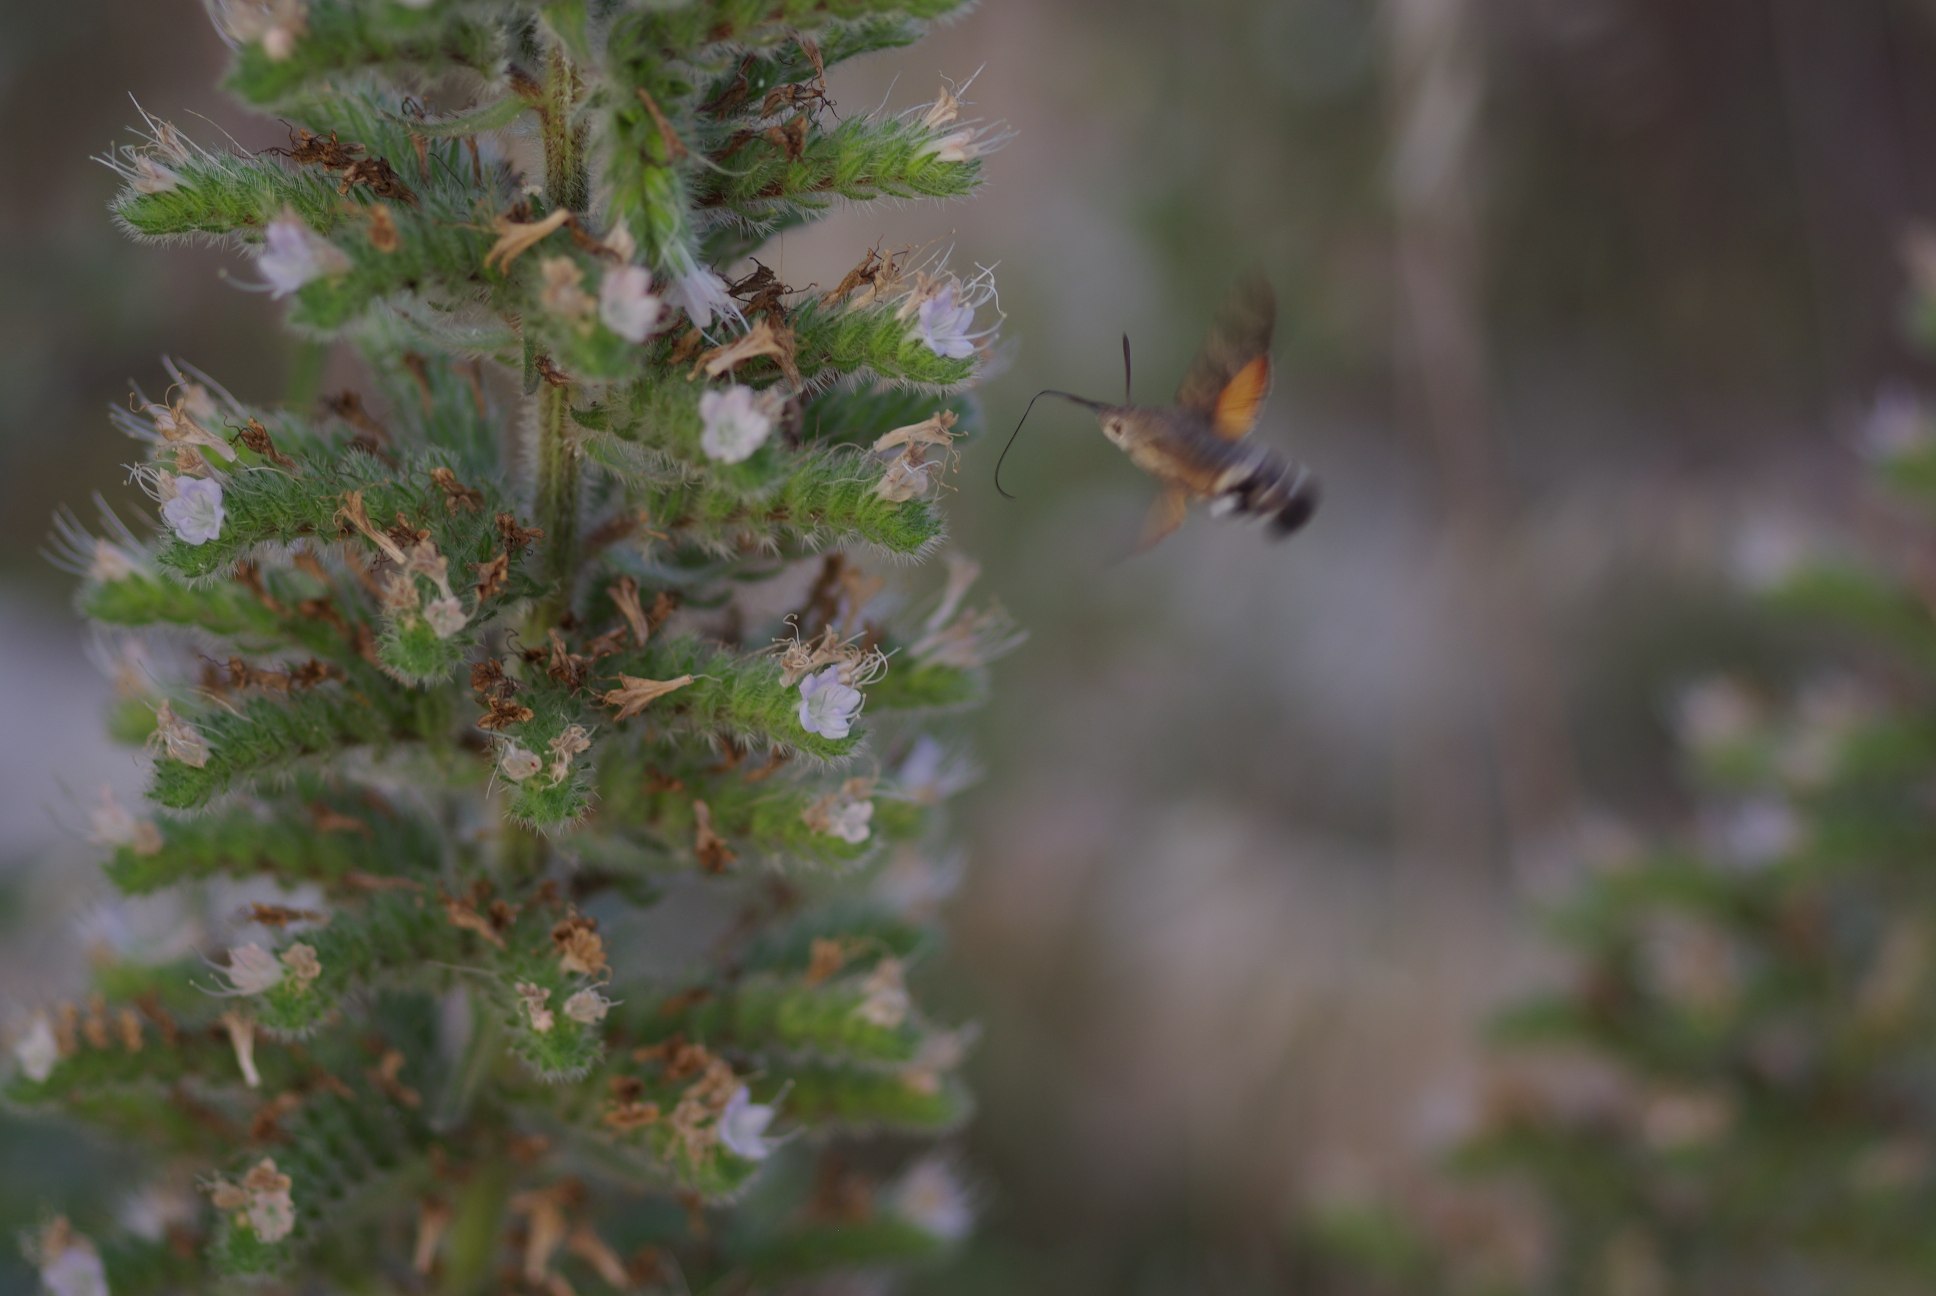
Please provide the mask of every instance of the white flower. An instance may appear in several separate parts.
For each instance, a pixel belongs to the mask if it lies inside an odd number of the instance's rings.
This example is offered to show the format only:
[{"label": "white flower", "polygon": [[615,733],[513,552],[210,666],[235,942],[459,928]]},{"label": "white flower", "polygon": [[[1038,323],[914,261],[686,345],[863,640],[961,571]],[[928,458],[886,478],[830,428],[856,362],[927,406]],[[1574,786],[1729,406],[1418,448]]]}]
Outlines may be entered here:
[{"label": "white flower", "polygon": [[875,807],[871,800],[849,799],[844,798],[828,809],[824,831],[847,842],[857,844],[866,841],[871,834],[871,821]]},{"label": "white flower", "polygon": [[860,710],[864,699],[859,690],[840,681],[840,667],[832,665],[802,679],[799,688],[802,700],[798,712],[801,725],[808,732],[835,739],[847,738],[854,718]]},{"label": "white flower", "polygon": [[969,127],[957,130],[947,135],[934,138],[924,145],[921,152],[942,162],[956,163],[965,162],[980,156],[982,151],[979,141],[980,132],[975,128]]},{"label": "white flower", "polygon": [[459,600],[453,596],[442,596],[431,601],[424,610],[427,621],[439,639],[447,639],[459,632],[467,624],[468,618]]},{"label": "white flower", "polygon": [[767,438],[772,430],[772,418],[752,388],[742,385],[735,385],[724,390],[709,390],[701,396],[699,408],[703,424],[701,448],[708,457],[721,463],[737,463],[751,456]]},{"label": "white flower", "polygon": [[292,56],[297,40],[306,30],[306,0],[217,0],[214,7],[218,21],[230,37],[239,42],[259,44],[271,62],[285,61]]},{"label": "white flower", "polygon": [[590,987],[577,991],[565,1001],[564,1012],[571,1020],[588,1025],[595,1024],[603,1020],[613,1003],[598,991]]},{"label": "white flower", "polygon": [[22,1074],[35,1083],[43,1082],[50,1076],[59,1059],[58,1042],[46,1014],[36,1014],[27,1030],[15,1044],[13,1054]]},{"label": "white flower", "polygon": [[137,833],[137,822],[131,814],[120,805],[111,787],[103,785],[100,801],[90,813],[88,842],[98,846],[118,846],[134,843]]},{"label": "white flower", "polygon": [[198,730],[175,714],[170,703],[164,699],[157,707],[155,713],[155,732],[150,742],[159,744],[169,759],[176,760],[195,768],[205,768],[210,756],[210,751],[207,743]]},{"label": "white flower", "polygon": [[274,953],[252,943],[229,950],[229,963],[223,971],[229,981],[229,988],[222,993],[244,996],[251,996],[264,993],[279,983],[284,973],[283,966]]},{"label": "white flower", "polygon": [[541,280],[540,305],[547,312],[568,320],[576,319],[590,314],[595,307],[592,298],[582,290],[583,270],[568,257],[545,257],[540,263]]},{"label": "white flower", "polygon": [[751,1103],[747,1086],[741,1085],[732,1094],[718,1120],[719,1140],[727,1149],[743,1159],[757,1161],[765,1159],[773,1149],[774,1141],[766,1137],[765,1132],[776,1115],[776,1109],[769,1105]]},{"label": "white flower", "polygon": [[499,771],[511,782],[520,783],[534,774],[542,767],[542,761],[536,754],[512,742],[504,750],[499,761]]},{"label": "white flower", "polygon": [[693,267],[676,274],[666,295],[669,301],[686,314],[692,324],[702,331],[710,327],[716,317],[738,319],[740,312],[723,279],[711,271],[703,268]]},{"label": "white flower", "polygon": [[1861,449],[1871,460],[1886,463],[1926,451],[1932,443],[1932,431],[1927,413],[1912,391],[1902,386],[1891,386],[1878,394],[1860,430],[1859,441]]},{"label": "white flower", "polygon": [[534,1032],[540,1034],[548,1034],[555,1026],[555,1016],[548,1006],[549,990],[529,982],[519,982],[515,987],[515,992]]},{"label": "white flower", "polygon": [[218,1182],[215,1203],[220,1209],[234,1209],[237,1204],[245,1209],[250,1228],[262,1242],[273,1243],[285,1239],[293,1230],[295,1221],[291,1176],[279,1172],[273,1158],[264,1158],[245,1175],[239,1188],[225,1182]]},{"label": "white flower", "polygon": [[888,463],[883,476],[874,489],[875,495],[889,502],[903,502],[927,496],[941,476],[944,465],[940,460],[917,462],[904,455],[895,458]]},{"label": "white flower", "polygon": [[319,236],[304,222],[292,213],[286,212],[267,227],[263,248],[258,255],[258,267],[271,289],[271,295],[278,298],[290,295],[314,279],[348,270],[352,264],[341,250]]},{"label": "white flower", "polygon": [[644,266],[622,265],[607,270],[601,279],[598,306],[600,319],[610,330],[631,342],[642,343],[657,329],[665,309],[664,303],[651,292],[652,280],[650,273]]},{"label": "white flower", "polygon": [[932,737],[924,735],[916,740],[895,775],[894,781],[901,796],[917,804],[928,805],[938,804],[973,782],[978,774],[972,762],[955,753],[951,753]]},{"label": "white flower", "polygon": [[856,1010],[857,1015],[870,1024],[888,1030],[896,1029],[905,1022],[912,1007],[911,999],[906,987],[903,966],[897,958],[883,958],[863,982],[861,988],[865,997]]},{"label": "white flower", "polygon": [[61,1220],[43,1237],[38,1258],[40,1280],[48,1296],[109,1296],[110,1291],[101,1258],[91,1242],[67,1227],[65,1220]]},{"label": "white flower", "polygon": [[155,194],[172,191],[178,187],[181,179],[178,173],[145,153],[134,154],[132,165],[134,174],[131,184],[135,192],[142,194]]},{"label": "white flower", "polygon": [[891,1191],[890,1209],[897,1215],[938,1239],[951,1242],[965,1238],[972,1229],[974,1221],[973,1210],[966,1193],[952,1169],[942,1160],[931,1157],[916,1163]]},{"label": "white flower", "polygon": [[947,358],[964,358],[973,354],[975,349],[973,338],[974,308],[969,303],[958,303],[956,285],[948,282],[937,293],[920,304],[917,313],[917,329],[924,343],[938,355]]},{"label": "white flower", "polygon": [[293,1231],[295,1220],[292,1198],[288,1191],[279,1193],[252,1193],[247,1212],[251,1228],[260,1240],[267,1243],[279,1242]]},{"label": "white flower", "polygon": [[160,508],[163,519],[184,543],[197,546],[217,538],[223,528],[225,517],[222,488],[219,483],[207,478],[188,477],[176,479],[174,495]]}]

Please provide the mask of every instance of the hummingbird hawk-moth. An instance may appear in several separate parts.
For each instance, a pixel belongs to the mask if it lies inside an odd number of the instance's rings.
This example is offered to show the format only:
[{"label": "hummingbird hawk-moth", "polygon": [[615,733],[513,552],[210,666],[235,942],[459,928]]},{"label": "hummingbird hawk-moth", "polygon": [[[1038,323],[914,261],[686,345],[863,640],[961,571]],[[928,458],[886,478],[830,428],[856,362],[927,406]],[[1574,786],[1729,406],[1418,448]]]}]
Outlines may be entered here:
[{"label": "hummingbird hawk-moth", "polygon": [[1274,292],[1260,277],[1243,281],[1220,313],[1205,344],[1186,372],[1171,406],[1137,406],[1130,395],[1130,341],[1124,336],[1125,402],[1117,406],[1056,390],[1041,391],[1030,403],[1009,442],[1011,448],[1036,400],[1045,394],[1068,400],[1094,412],[1106,437],[1163,486],[1146,522],[1138,551],[1147,550],[1181,525],[1192,502],[1206,502],[1213,516],[1233,514],[1267,521],[1274,538],[1289,536],[1311,520],[1320,499],[1319,481],[1307,467],[1292,463],[1267,446],[1249,439],[1271,386],[1270,349],[1276,313]]}]

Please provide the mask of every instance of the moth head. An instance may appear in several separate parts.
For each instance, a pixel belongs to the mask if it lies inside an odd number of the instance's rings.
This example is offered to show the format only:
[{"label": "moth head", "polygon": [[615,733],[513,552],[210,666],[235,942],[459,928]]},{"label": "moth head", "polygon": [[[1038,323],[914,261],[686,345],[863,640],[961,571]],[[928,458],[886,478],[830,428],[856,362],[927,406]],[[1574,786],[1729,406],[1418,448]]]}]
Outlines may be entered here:
[{"label": "moth head", "polygon": [[1128,409],[1117,407],[1105,407],[1098,412],[1099,425],[1104,434],[1111,443],[1120,447],[1126,445],[1132,433],[1132,425]]}]

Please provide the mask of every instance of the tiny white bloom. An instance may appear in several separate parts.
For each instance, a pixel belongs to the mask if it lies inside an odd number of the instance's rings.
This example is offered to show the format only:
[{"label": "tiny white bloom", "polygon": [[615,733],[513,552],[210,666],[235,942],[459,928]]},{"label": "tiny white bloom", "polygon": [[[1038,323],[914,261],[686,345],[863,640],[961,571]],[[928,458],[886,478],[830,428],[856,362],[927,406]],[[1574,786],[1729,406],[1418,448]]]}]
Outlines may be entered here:
[{"label": "tiny white bloom", "polygon": [[90,813],[88,842],[98,846],[118,846],[134,843],[137,831],[137,822],[131,814],[120,805],[111,787],[103,785],[99,802]]},{"label": "tiny white bloom", "polygon": [[664,303],[651,292],[652,277],[644,266],[622,265],[607,270],[601,279],[599,297],[599,317],[608,329],[634,343],[642,343],[657,329],[664,313]]},{"label": "tiny white bloom", "polygon": [[512,742],[504,749],[499,762],[499,771],[511,782],[520,783],[534,774],[542,767],[542,761],[536,754]]},{"label": "tiny white bloom", "polygon": [[55,1255],[44,1257],[39,1272],[42,1285],[49,1296],[111,1296],[102,1260],[93,1246],[77,1236],[72,1236],[65,1247]]},{"label": "tiny white bloom", "polygon": [[120,547],[106,540],[96,540],[91,551],[91,556],[86,572],[87,580],[105,584],[123,580],[135,574],[138,568],[134,560]]},{"label": "tiny white bloom", "polygon": [[459,600],[453,596],[444,596],[432,600],[425,608],[425,616],[433,631],[439,639],[448,639],[464,628],[469,618]]},{"label": "tiny white bloom", "polygon": [[757,1161],[765,1159],[773,1150],[774,1140],[766,1137],[765,1132],[777,1113],[773,1106],[751,1103],[749,1090],[743,1084],[730,1096],[718,1122],[719,1140],[727,1149],[743,1159]]},{"label": "tiny white bloom", "polygon": [[944,465],[940,460],[917,462],[902,454],[889,461],[882,478],[874,488],[874,495],[890,502],[899,503],[927,496],[940,479]]},{"label": "tiny white bloom", "polygon": [[969,161],[980,156],[982,151],[978,139],[979,131],[974,128],[963,128],[947,135],[934,138],[924,145],[921,152],[942,162],[957,163]]},{"label": "tiny white bloom", "polygon": [[915,1164],[902,1178],[892,1191],[890,1203],[893,1212],[938,1239],[951,1242],[965,1238],[974,1226],[973,1209],[966,1193],[952,1169],[939,1158],[927,1158]]},{"label": "tiny white bloom", "polygon": [[975,352],[973,339],[974,309],[972,305],[958,302],[956,286],[948,282],[936,294],[921,302],[917,314],[917,329],[922,340],[936,354],[945,358],[966,358]]},{"label": "tiny white bloom", "polygon": [[798,714],[802,727],[809,732],[835,739],[846,738],[864,700],[859,690],[840,681],[840,667],[832,665],[802,679],[799,684],[801,699]]},{"label": "tiny white bloom", "polygon": [[275,954],[253,943],[230,949],[228,966],[223,970],[230,983],[226,993],[244,996],[252,996],[266,992],[281,981],[285,969]]},{"label": "tiny white bloom", "polygon": [[13,1054],[22,1074],[35,1083],[43,1082],[50,1076],[59,1059],[59,1046],[49,1020],[45,1014],[36,1014],[27,1030],[15,1044]]},{"label": "tiny white bloom", "polygon": [[722,463],[738,463],[749,457],[765,442],[772,429],[772,418],[752,388],[742,385],[735,385],[724,390],[709,390],[701,396],[699,407],[703,425],[701,448],[709,458]]},{"label": "tiny white bloom", "polygon": [[871,834],[871,824],[874,808],[872,800],[856,800],[850,799],[838,803],[830,812],[827,832],[845,841],[856,844],[866,841]]},{"label": "tiny white bloom", "polygon": [[911,998],[906,987],[903,965],[897,958],[883,958],[863,982],[861,988],[865,997],[855,1011],[863,1020],[882,1029],[894,1030],[905,1022],[912,1008]]},{"label": "tiny white bloom", "polygon": [[304,222],[292,213],[285,212],[266,227],[264,244],[256,262],[271,290],[271,295],[278,298],[290,295],[316,278],[347,271],[351,263],[342,250],[319,236]]},{"label": "tiny white bloom", "polygon": [[612,1003],[597,990],[589,987],[578,991],[565,1000],[564,1012],[571,1020],[588,1025],[602,1021],[607,1014]]},{"label": "tiny white bloom", "polygon": [[932,737],[922,735],[913,745],[894,776],[901,796],[917,804],[936,805],[971,784],[977,775],[973,764],[958,754],[951,753]]},{"label": "tiny white bloom", "polygon": [[292,1196],[292,1180],[290,1176],[279,1172],[273,1159],[264,1158],[244,1176],[241,1186],[247,1195],[246,1211],[250,1226],[261,1241],[271,1243],[284,1239],[294,1230],[295,1218]]},{"label": "tiny white bloom", "polygon": [[590,314],[595,307],[592,298],[582,290],[584,272],[570,257],[545,257],[540,263],[541,282],[540,305],[547,312],[565,319],[574,320]]},{"label": "tiny white bloom", "polygon": [[519,982],[514,988],[534,1033],[547,1034],[555,1027],[555,1016],[548,1006],[549,990],[530,982]]},{"label": "tiny white bloom", "polygon": [[178,173],[147,154],[135,154],[133,162],[134,176],[131,187],[139,194],[149,195],[172,191],[180,185],[180,177]]},{"label": "tiny white bloom", "polygon": [[162,518],[185,544],[197,546],[217,538],[223,528],[225,517],[222,487],[212,479],[194,477],[176,478],[174,496],[161,506]]},{"label": "tiny white bloom", "polygon": [[738,306],[731,296],[723,279],[711,270],[695,267],[675,275],[666,295],[671,302],[686,314],[692,324],[703,331],[711,326],[716,317],[737,319],[741,316]]},{"label": "tiny white bloom", "polygon": [[1860,430],[1859,446],[1870,459],[1884,463],[1924,451],[1932,444],[1932,431],[1928,414],[1913,392],[1903,386],[1893,386],[1884,389],[1876,398]]},{"label": "tiny white bloom", "polygon": [[637,243],[629,228],[624,221],[617,221],[610,229],[602,241],[603,246],[611,250],[620,262],[631,262],[637,253]]},{"label": "tiny white bloom", "polygon": [[252,1194],[247,1212],[251,1228],[262,1242],[272,1243],[285,1239],[293,1230],[295,1219],[291,1194],[284,1192],[280,1194],[266,1193]]}]

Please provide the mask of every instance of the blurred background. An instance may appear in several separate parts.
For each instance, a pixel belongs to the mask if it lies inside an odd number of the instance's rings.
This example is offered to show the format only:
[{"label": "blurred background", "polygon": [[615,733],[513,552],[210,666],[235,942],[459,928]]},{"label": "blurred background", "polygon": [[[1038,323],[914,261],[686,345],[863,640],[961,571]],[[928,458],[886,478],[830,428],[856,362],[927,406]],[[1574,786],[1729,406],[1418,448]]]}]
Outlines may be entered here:
[{"label": "blurred background", "polygon": [[[954,480],[956,532],[1032,639],[998,668],[994,704],[977,719],[987,779],[972,795],[946,994],[984,1029],[971,1072],[983,1109],[962,1150],[987,1223],[956,1268],[920,1279],[924,1291],[1331,1291],[1301,1257],[1311,1220],[1370,1202],[1470,1230],[1500,1227],[1437,1169],[1484,1101],[1483,1021],[1500,1002],[1549,973],[1536,911],[1610,843],[1681,822],[1669,728],[1678,688],[1761,653],[1734,591],[1815,535],[1859,526],[1856,440],[1879,394],[1920,376],[1902,341],[1905,229],[1936,207],[1936,8],[1903,0],[988,0],[915,49],[838,69],[832,91],[842,114],[914,105],[975,73],[970,111],[1016,129],[972,202],[845,214],[777,249],[782,279],[832,283],[868,244],[953,244],[957,263],[996,263],[1012,364],[983,391],[988,431]],[[121,138],[139,103],[207,137],[282,143],[280,125],[241,117],[215,88],[224,52],[191,0],[71,0],[0,8],[0,502],[0,846],[0,996],[38,1001],[60,989],[102,886],[75,829],[97,785],[136,786],[136,760],[99,734],[106,683],[42,547],[56,506],[132,500],[105,408],[134,380],[159,390],[163,351],[205,367],[246,399],[275,400],[301,362],[270,301],[236,289],[224,254],[134,247],[107,220],[113,176],[87,159]],[[1041,406],[994,492],[994,453],[1036,388],[1114,394],[1121,332],[1135,340],[1139,398],[1166,399],[1232,281],[1254,266],[1279,289],[1278,384],[1258,435],[1317,468],[1328,490],[1316,524],[1285,546],[1199,517],[1150,556],[1123,562],[1153,490],[1075,409]],[[0,1221],[32,1220],[50,1176],[84,1192],[106,1155],[72,1134],[5,1121],[0,1151],[50,1169],[0,1183]]]}]

